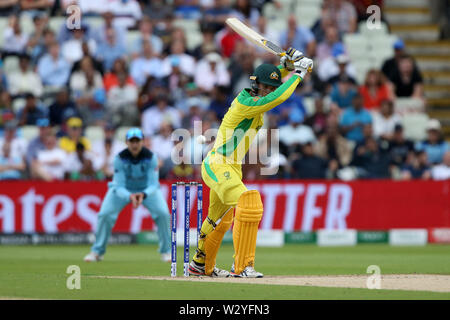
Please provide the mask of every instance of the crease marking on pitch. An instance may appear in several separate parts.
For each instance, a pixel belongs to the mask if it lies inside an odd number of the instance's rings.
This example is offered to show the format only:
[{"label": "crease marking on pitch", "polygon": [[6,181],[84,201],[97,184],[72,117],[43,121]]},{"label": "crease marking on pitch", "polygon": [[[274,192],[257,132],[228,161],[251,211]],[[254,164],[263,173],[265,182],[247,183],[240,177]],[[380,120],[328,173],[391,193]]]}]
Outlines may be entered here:
[{"label": "crease marking on pitch", "polygon": [[[193,277],[147,276],[88,276],[95,278],[118,279],[145,280],[159,280],[180,281],[203,282],[230,283],[253,284],[276,285],[311,286],[326,287],[361,288],[367,288],[366,283],[368,275],[329,275],[323,276],[309,275],[307,276],[268,276],[259,279],[225,278]],[[389,274],[387,275],[382,275],[381,290],[397,290],[420,291],[445,292],[450,292],[450,275],[416,274]]]}]

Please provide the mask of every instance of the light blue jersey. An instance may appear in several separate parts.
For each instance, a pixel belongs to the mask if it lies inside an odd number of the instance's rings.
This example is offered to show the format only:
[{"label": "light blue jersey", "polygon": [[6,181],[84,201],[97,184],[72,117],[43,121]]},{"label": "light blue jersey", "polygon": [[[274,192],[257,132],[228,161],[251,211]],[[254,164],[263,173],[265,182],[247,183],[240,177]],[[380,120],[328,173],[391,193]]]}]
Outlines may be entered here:
[{"label": "light blue jersey", "polygon": [[127,148],[117,155],[114,160],[114,173],[113,180],[108,185],[109,189],[114,189],[116,195],[127,201],[132,193],[143,192],[146,197],[159,188],[159,177],[157,156],[146,148],[143,148],[139,155],[135,159]]},{"label": "light blue jersey", "polygon": [[98,217],[98,221],[96,233],[96,239],[91,250],[99,255],[103,255],[106,251],[106,247],[109,237],[120,212],[130,201],[130,195],[135,193],[144,192],[144,199],[142,203],[149,211],[157,227],[157,232],[159,239],[159,253],[170,253],[170,217],[167,203],[162,194],[160,189],[157,159],[156,155],[144,147],[137,157],[133,157],[129,150],[125,149],[116,156],[114,160],[114,172],[113,179],[108,185],[108,191],[103,201]]}]

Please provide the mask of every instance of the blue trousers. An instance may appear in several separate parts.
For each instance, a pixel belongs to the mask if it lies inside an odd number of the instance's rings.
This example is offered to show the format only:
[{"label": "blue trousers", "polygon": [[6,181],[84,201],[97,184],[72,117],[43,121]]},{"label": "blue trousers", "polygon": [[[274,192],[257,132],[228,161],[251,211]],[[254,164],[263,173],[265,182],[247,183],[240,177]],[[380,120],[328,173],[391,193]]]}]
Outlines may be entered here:
[{"label": "blue trousers", "polygon": [[[122,210],[131,200],[125,200],[117,196],[113,188],[108,190],[101,206],[100,212],[98,216],[98,220],[95,241],[91,249],[90,250],[102,256],[106,251],[106,247],[112,230],[115,224],[119,214]],[[158,189],[143,200],[142,204],[149,210],[152,217],[157,226],[157,232],[159,239],[159,253],[170,253],[170,217],[167,203],[159,189]]]}]

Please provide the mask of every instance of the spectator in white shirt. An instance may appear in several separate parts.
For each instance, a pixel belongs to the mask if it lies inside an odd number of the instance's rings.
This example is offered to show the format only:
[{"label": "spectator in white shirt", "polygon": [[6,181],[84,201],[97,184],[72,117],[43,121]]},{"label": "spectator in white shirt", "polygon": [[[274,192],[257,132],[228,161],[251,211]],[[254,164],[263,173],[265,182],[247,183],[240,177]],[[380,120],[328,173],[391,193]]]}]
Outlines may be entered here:
[{"label": "spectator in white shirt", "polygon": [[333,56],[324,59],[318,67],[318,76],[322,81],[327,82],[331,79],[337,76],[346,76],[352,79],[356,79],[356,70],[350,59],[342,50],[343,46],[341,43],[338,43],[333,46]]},{"label": "spectator in white shirt", "polygon": [[64,42],[61,49],[63,57],[70,63],[74,63],[82,59],[84,54],[83,49],[83,43],[86,42],[89,48],[89,52],[93,55],[95,55],[97,47],[97,43],[94,39],[85,37],[87,30],[87,25],[81,24],[81,29],[72,29],[72,38]]},{"label": "spectator in white shirt", "polygon": [[179,39],[171,43],[170,50],[170,54],[164,59],[162,67],[164,76],[170,75],[171,71],[172,59],[179,59],[180,63],[179,62],[180,69],[185,75],[193,76],[196,69],[196,63],[194,58],[190,55],[185,53],[186,49],[183,41]]},{"label": "spectator in white shirt", "polygon": [[138,91],[137,87],[133,84],[129,84],[127,81],[128,75],[124,72],[122,72],[117,75],[119,84],[111,88],[107,95],[107,110],[108,118],[112,119],[112,123],[116,126],[133,126],[138,125],[139,119],[139,111],[137,107]]},{"label": "spectator in white shirt", "polygon": [[9,24],[7,28],[3,32],[3,51],[6,53],[19,54],[25,52],[26,47],[29,39],[28,35],[23,33],[21,29],[19,17],[13,14],[9,19]]},{"label": "spectator in white shirt", "polygon": [[153,106],[145,110],[142,115],[142,122],[141,120],[143,131],[145,136],[151,136],[159,132],[162,121],[167,121],[169,123],[175,128],[179,128],[181,125],[181,116],[178,110],[173,107],[168,105],[168,96],[165,94],[159,94],[155,99],[156,104]]},{"label": "spectator in white shirt", "polygon": [[11,120],[4,125],[4,136],[0,140],[0,180],[20,179],[25,169],[25,158],[27,145],[27,141],[24,139],[16,136],[17,123],[15,120]]},{"label": "spectator in white shirt", "polygon": [[145,15],[139,23],[139,30],[140,32],[138,37],[133,43],[130,49],[130,51],[133,57],[137,57],[142,50],[143,42],[145,40],[150,41],[154,52],[156,55],[160,55],[163,50],[163,43],[160,37],[156,36],[153,32],[153,26],[152,21],[147,17]]},{"label": "spectator in white shirt", "polygon": [[389,100],[383,100],[380,107],[380,111],[374,111],[372,115],[373,117],[373,132],[375,137],[384,139],[389,141],[393,138],[394,129],[396,125],[401,123],[401,119],[399,115],[394,114],[394,109],[393,102]]},{"label": "spectator in white shirt", "polygon": [[106,30],[113,28],[115,32],[116,36],[116,41],[126,48],[126,43],[127,29],[114,25],[114,14],[110,11],[105,11],[102,15],[104,22],[102,25],[95,29],[92,33],[97,43],[102,43],[106,42]]},{"label": "spectator in white shirt", "polygon": [[4,126],[4,132],[3,137],[0,137],[0,151],[6,143],[10,146],[9,151],[10,157],[15,158],[25,159],[27,147],[28,144],[26,140],[16,135],[17,131],[17,121],[13,120],[9,120]]},{"label": "spectator in white shirt", "polygon": [[450,151],[448,151],[444,154],[443,158],[443,162],[442,163],[437,165],[432,168],[431,175],[433,180],[446,180],[450,179]]},{"label": "spectator in white shirt", "polygon": [[228,86],[230,83],[230,75],[227,69],[225,64],[219,54],[212,51],[199,61],[195,73],[195,82],[199,88],[209,93],[215,86]]},{"label": "spectator in white shirt", "polygon": [[26,166],[23,158],[18,157],[14,157],[11,153],[11,142],[5,142],[0,150],[0,180],[10,180],[21,179],[22,175],[25,170]]},{"label": "spectator in white shirt", "polygon": [[94,168],[101,171],[102,173],[107,179],[112,178],[114,171],[114,165],[113,165],[115,156],[127,147],[125,143],[122,141],[115,139],[115,135],[116,131],[114,126],[110,123],[107,123],[104,128],[104,138],[100,140],[94,141],[92,144],[92,150],[95,154],[94,163]]},{"label": "spectator in white shirt", "polygon": [[30,57],[28,55],[24,54],[19,57],[19,69],[16,71],[9,74],[8,79],[9,91],[12,96],[23,95],[29,92],[33,93],[34,96],[39,97],[43,94],[43,88],[41,80],[38,74],[31,69],[29,65],[30,61]]},{"label": "spectator in white shirt", "polygon": [[160,127],[159,134],[153,138],[151,143],[153,152],[157,153],[158,159],[161,163],[160,168],[160,177],[163,178],[170,172],[174,165],[171,158],[172,151],[174,147],[174,142],[172,136],[173,129],[170,123],[163,121]]},{"label": "spectator in white shirt", "polygon": [[337,43],[339,43],[339,34],[337,28],[334,26],[328,26],[325,30],[325,36],[324,40],[320,42],[317,46],[316,53],[316,57],[319,62],[321,62],[327,58],[332,58],[332,52],[333,46]]},{"label": "spectator in white shirt", "polygon": [[85,121],[89,125],[101,120],[104,116],[104,110],[103,106],[106,99],[105,96],[105,92],[103,86],[103,80],[101,75],[98,71],[94,69],[92,57],[86,56],[80,61],[80,70],[73,73],[70,79],[70,88],[72,93],[72,97],[75,101],[82,117]]},{"label": "spectator in white shirt", "polygon": [[316,141],[316,138],[312,129],[309,126],[301,124],[304,120],[303,115],[298,109],[293,109],[289,117],[289,123],[286,125],[280,127],[279,133],[280,141],[289,147],[302,145],[311,142],[311,143]]},{"label": "spectator in white shirt", "polygon": [[141,8],[139,4],[136,0],[109,0],[108,10],[111,11],[115,16],[114,25],[121,27],[127,28],[127,29],[136,27],[137,23],[142,17],[142,12]]},{"label": "spectator in white shirt", "polygon": [[76,146],[76,151],[69,154],[66,160],[66,172],[67,177],[71,180],[94,180],[97,176],[96,170],[94,167],[95,159],[95,155],[92,151],[86,150],[85,145],[79,142]]},{"label": "spectator in white shirt", "polygon": [[162,62],[154,53],[151,44],[148,40],[144,40],[142,47],[142,52],[141,56],[134,60],[131,64],[130,69],[130,73],[133,79],[138,86],[143,86],[149,76],[160,78],[163,76],[162,67]]},{"label": "spectator in white shirt", "polygon": [[341,0],[331,0],[327,2],[325,8],[322,13],[322,19],[326,20],[330,20],[334,22],[337,26],[340,33],[353,33],[357,31],[357,13],[351,1]]},{"label": "spectator in white shirt", "polygon": [[46,181],[59,180],[64,179],[66,169],[67,153],[57,146],[57,139],[54,134],[50,134],[45,137],[44,141],[45,149],[38,151],[37,158],[33,160],[32,167],[36,178]]},{"label": "spectator in white shirt", "polygon": [[61,0],[61,5],[64,11],[66,12],[68,7],[72,5],[76,5],[80,8],[82,13],[87,16],[92,15],[98,15],[104,12],[106,9],[109,1],[107,0]]},{"label": "spectator in white shirt", "polygon": [[[52,133],[52,128],[48,119],[46,118],[42,118],[37,121],[37,126],[39,130],[38,136],[31,140],[28,144],[26,152],[26,161],[27,165],[31,167],[32,161],[37,158],[37,153],[45,148],[44,142],[46,136]],[[30,173],[33,174],[33,172]]]},{"label": "spectator in white shirt", "polygon": [[281,32],[279,39],[280,41],[280,45],[285,49],[292,47],[302,52],[309,57],[313,57],[315,54],[316,42],[313,34],[310,29],[304,26],[298,24],[297,18],[294,14],[290,14],[287,20],[287,28]]},{"label": "spectator in white shirt", "polygon": [[44,85],[53,87],[54,88],[60,88],[66,85],[68,81],[71,69],[71,65],[60,55],[59,44],[55,41],[50,45],[49,49],[49,53],[44,56],[39,60],[37,69],[42,81]]}]

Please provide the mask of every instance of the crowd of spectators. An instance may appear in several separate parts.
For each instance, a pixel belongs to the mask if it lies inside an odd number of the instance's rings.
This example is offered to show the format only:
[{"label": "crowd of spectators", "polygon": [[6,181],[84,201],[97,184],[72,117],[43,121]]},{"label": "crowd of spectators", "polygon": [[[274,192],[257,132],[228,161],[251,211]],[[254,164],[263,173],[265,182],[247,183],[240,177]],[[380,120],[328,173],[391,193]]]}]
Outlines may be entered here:
[{"label": "crowd of spectators", "polygon": [[[250,86],[249,77],[257,65],[262,62],[278,64],[278,58],[248,44],[223,23],[227,17],[236,16],[252,25],[254,29],[285,48],[293,46],[314,59],[316,67],[285,103],[267,113],[265,123],[266,129],[279,129],[279,153],[271,155],[279,167],[276,174],[266,177],[254,172],[264,164],[244,165],[244,179],[290,178],[317,179],[391,178],[396,179],[450,179],[450,147],[443,137],[440,123],[435,118],[428,121],[425,141],[411,141],[405,137],[401,117],[396,111],[396,98],[412,97],[424,100],[424,87],[420,70],[400,39],[394,45],[395,56],[385,61],[381,69],[369,69],[362,84],[357,82],[355,67],[342,40],[345,34],[357,32],[358,21],[365,18],[359,7],[367,1],[323,0],[321,15],[311,28],[301,25],[295,15],[289,15],[285,29],[280,32],[271,29],[263,13],[264,6],[270,1],[279,9],[284,4],[275,0],[97,0],[12,0],[0,2],[0,16],[8,20],[7,28],[0,31],[3,38],[0,78],[0,179],[81,180],[103,180],[113,177],[113,157],[125,147],[125,142],[118,139],[117,130],[122,127],[141,126],[145,135],[145,144],[159,156],[161,178],[200,179],[200,164],[190,164],[199,152],[204,155],[212,141],[200,146],[196,139],[195,123],[200,123],[200,133],[217,128],[235,96],[243,89]],[[94,27],[82,18],[79,28],[69,29],[64,22],[58,30],[51,28],[49,23],[53,17],[64,16],[70,6],[78,5],[84,17],[102,17],[102,24]],[[198,23],[203,38],[198,46],[190,48],[185,30],[173,22],[180,19]],[[31,16],[34,26],[33,33],[24,33],[19,20],[24,15]],[[173,139],[172,133],[177,127],[190,130],[192,139]],[[86,134],[86,128],[102,127],[102,137],[92,142]],[[182,144],[189,146],[180,163],[174,163],[172,154]],[[24,130],[30,126],[38,127],[38,135],[31,139],[24,138]],[[308,112],[304,102],[305,97],[314,98],[314,108]],[[138,35],[129,40],[130,31]]]}]

